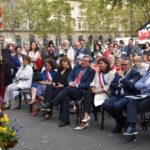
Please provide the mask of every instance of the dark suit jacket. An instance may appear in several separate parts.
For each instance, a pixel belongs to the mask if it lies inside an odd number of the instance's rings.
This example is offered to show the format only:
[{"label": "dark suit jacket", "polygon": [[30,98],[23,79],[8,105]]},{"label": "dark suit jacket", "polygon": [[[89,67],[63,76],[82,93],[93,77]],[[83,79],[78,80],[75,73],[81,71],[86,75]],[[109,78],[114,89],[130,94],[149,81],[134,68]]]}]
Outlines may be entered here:
[{"label": "dark suit jacket", "polygon": [[59,68],[58,71],[57,71],[53,81],[54,83],[58,83],[56,82],[63,84],[61,85],[67,86],[68,84],[67,80],[68,76],[70,73],[72,69],[70,68],[69,68],[62,74],[61,75],[62,68]]},{"label": "dark suit jacket", "polygon": [[[83,89],[88,90],[91,82],[92,82],[95,75],[95,71],[89,66],[84,73],[82,77],[79,86],[78,84],[78,89]],[[78,75],[82,69],[83,68],[79,65],[78,65],[73,68],[75,69],[73,69],[68,77],[68,84],[70,82],[74,82]]]},{"label": "dark suit jacket", "polygon": [[86,55],[90,55],[90,53],[88,49],[86,48],[82,49],[79,49],[77,50],[75,55],[75,59],[81,54],[79,53]]},{"label": "dark suit jacket", "polygon": [[[15,55],[15,57],[14,55],[12,59],[14,72],[13,75],[14,78],[15,76],[15,75],[20,67],[21,65],[21,64],[17,55]],[[22,55],[22,58],[26,57],[24,56],[26,55]]]},{"label": "dark suit jacket", "polygon": [[124,91],[124,95],[129,95],[136,94],[138,92],[135,87],[135,83],[141,78],[140,73],[135,70],[136,69],[131,69],[130,71],[125,78],[121,79],[116,72],[115,77],[110,86],[111,92],[112,90],[112,95],[117,95],[115,94],[118,89],[118,92],[121,88],[119,86],[120,82],[123,86]]},{"label": "dark suit jacket", "polygon": [[12,62],[12,57],[10,52],[9,49],[2,49],[3,62],[2,62],[4,65],[4,70],[5,74],[10,74],[11,72],[12,67],[13,69]]}]

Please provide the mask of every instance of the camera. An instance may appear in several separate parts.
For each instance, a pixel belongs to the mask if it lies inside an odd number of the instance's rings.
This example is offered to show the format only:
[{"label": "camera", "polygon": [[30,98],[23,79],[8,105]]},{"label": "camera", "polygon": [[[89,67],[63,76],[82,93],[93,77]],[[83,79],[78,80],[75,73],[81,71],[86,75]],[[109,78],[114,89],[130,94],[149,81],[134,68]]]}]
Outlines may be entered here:
[{"label": "camera", "polygon": [[64,57],[64,54],[60,54],[60,57]]}]

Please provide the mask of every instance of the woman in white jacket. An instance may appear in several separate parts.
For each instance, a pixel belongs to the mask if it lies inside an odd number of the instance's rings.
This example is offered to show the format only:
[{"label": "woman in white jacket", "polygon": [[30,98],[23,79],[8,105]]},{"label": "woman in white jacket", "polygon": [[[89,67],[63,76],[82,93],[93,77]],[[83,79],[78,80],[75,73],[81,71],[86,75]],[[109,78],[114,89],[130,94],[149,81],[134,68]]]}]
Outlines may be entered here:
[{"label": "woman in white jacket", "polygon": [[5,104],[6,102],[5,109],[9,109],[10,107],[11,102],[10,104],[10,102],[13,97],[13,93],[14,91],[18,91],[20,89],[26,89],[31,88],[32,81],[33,71],[32,67],[29,65],[31,60],[30,57],[26,56],[27,57],[24,57],[23,61],[23,65],[21,66],[16,74],[16,82],[13,83],[7,86],[6,89],[4,99]]},{"label": "woman in white jacket", "polygon": [[111,71],[110,63],[108,59],[104,57],[103,57],[99,59],[97,63],[98,63],[100,70],[98,73],[97,71],[93,80],[90,85],[90,91],[85,91],[83,95],[84,99],[83,100],[84,116],[79,127],[75,128],[76,129],[78,130],[83,129],[88,126],[89,126],[90,114],[90,109],[92,101],[94,100],[94,104],[96,107],[102,105],[107,98],[109,97],[110,91],[110,85],[113,79],[114,79],[114,75],[113,71]]}]

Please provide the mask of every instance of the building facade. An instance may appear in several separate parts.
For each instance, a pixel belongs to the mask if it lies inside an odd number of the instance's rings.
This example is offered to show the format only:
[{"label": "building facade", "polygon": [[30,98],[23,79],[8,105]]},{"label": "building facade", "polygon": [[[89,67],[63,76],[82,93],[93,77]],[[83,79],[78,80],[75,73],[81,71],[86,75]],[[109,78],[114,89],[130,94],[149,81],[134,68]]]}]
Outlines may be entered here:
[{"label": "building facade", "polygon": [[[83,17],[81,14],[81,5],[83,1],[81,0],[68,0],[68,3],[71,5],[72,9],[71,13],[72,17],[75,21],[75,28],[74,32],[68,35],[66,35],[63,33],[61,34],[61,38],[59,39],[54,35],[49,35],[49,36],[42,39],[37,35],[33,34],[31,34],[30,25],[28,24],[30,24],[29,20],[28,20],[20,26],[16,23],[15,28],[15,32],[12,32],[12,29],[7,28],[3,28],[2,19],[3,19],[2,15],[2,9],[0,9],[0,22],[1,32],[0,34],[4,35],[6,42],[10,42],[12,41],[16,43],[16,45],[23,45],[23,43],[28,42],[30,43],[31,42],[35,40],[38,40],[42,45],[46,45],[47,41],[52,40],[53,40],[56,45],[59,45],[63,39],[68,39],[71,45],[72,45],[74,41],[78,41],[81,39],[85,39],[91,45],[92,45],[93,39],[92,33],[89,31],[85,31],[83,27]],[[97,40],[101,42],[108,41],[106,40],[111,40],[112,37],[111,37],[110,33],[104,32],[100,32],[98,33],[97,34]],[[123,32],[119,32],[120,36],[128,36],[128,33]]]}]

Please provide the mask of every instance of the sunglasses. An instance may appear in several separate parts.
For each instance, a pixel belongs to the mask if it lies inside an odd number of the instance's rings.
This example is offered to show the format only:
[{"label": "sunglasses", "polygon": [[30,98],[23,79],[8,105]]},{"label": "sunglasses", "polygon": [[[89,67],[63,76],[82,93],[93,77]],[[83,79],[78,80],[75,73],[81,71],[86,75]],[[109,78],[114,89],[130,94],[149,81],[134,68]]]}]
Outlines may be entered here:
[{"label": "sunglasses", "polygon": [[121,64],[121,66],[127,66],[129,64]]}]

